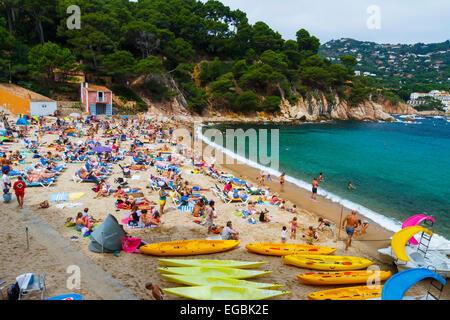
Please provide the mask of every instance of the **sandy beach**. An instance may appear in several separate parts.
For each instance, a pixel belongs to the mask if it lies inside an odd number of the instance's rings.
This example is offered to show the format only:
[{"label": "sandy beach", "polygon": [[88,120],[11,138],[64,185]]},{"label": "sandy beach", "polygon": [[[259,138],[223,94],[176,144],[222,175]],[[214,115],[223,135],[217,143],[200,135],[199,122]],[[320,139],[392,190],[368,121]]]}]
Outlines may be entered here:
[{"label": "sandy beach", "polygon": [[[84,237],[64,224],[67,218],[74,217],[85,208],[89,208],[89,215],[103,220],[111,213],[119,222],[127,216],[128,211],[116,209],[114,196],[94,200],[93,183],[75,183],[71,177],[84,164],[80,163],[69,163],[64,171],[49,188],[38,187],[26,189],[24,208],[19,209],[14,195],[11,203],[0,203],[0,242],[9,249],[0,252],[0,281],[5,280],[10,286],[17,276],[26,272],[41,273],[46,272],[46,298],[71,292],[81,294],[84,299],[154,299],[144,285],[148,282],[153,282],[163,288],[180,286],[165,281],[157,270],[160,265],[157,257],[134,253],[121,252],[117,255],[96,253],[89,250],[90,239]],[[245,244],[255,242],[280,242],[282,226],[287,226],[294,215],[275,206],[257,205],[257,209],[269,208],[270,223],[249,224],[246,220],[234,214],[235,209],[244,209],[240,204],[225,204],[214,196],[212,191],[201,192],[210,200],[215,199],[218,216],[214,224],[224,226],[229,219],[239,232],[241,241],[238,247],[230,251],[216,254],[195,256],[195,258],[258,261],[267,263],[258,269],[273,271],[257,281],[283,284],[282,290],[287,290],[292,292],[276,299],[304,300],[310,292],[341,287],[337,286],[324,287],[303,285],[297,280],[296,274],[310,271],[283,264],[280,258],[255,254],[246,251]],[[327,218],[339,224],[341,209],[339,205],[319,196],[317,202],[311,201],[309,192],[287,182],[281,193],[279,181],[277,177],[269,184],[273,192],[278,192],[289,208],[295,203],[298,209],[297,216],[300,225],[296,240],[290,240],[286,242],[307,243],[301,234],[310,226],[318,226],[318,216]],[[172,200],[168,198],[160,227],[148,229],[134,229],[124,228],[132,237],[142,239],[148,243],[176,240],[207,239],[207,227],[195,223],[196,218],[189,213],[180,211]],[[352,247],[345,251],[346,232],[340,231],[340,238],[336,242],[329,231],[319,231],[320,240],[314,244],[338,248],[335,255],[357,256],[372,260],[382,270],[397,272],[394,264],[384,264],[379,259],[377,249],[389,246],[391,232],[372,222],[366,234],[355,238]],[[158,193],[149,187],[148,179],[150,174],[158,175],[154,166],[145,171],[131,171],[132,178],[124,179],[129,183],[129,187],[140,188],[145,197],[157,203]],[[48,209],[40,209],[39,204],[44,200],[49,200],[53,192],[85,192],[84,196],[69,203],[82,203],[74,208],[58,209],[52,201]],[[216,166],[219,171],[231,172],[236,177],[256,185],[257,170],[240,164]],[[218,182],[210,176],[187,173],[194,167],[187,162],[181,169],[183,179],[197,186],[208,189]],[[67,289],[67,281],[71,274],[67,272],[67,267],[77,264],[81,270],[81,288]],[[112,173],[106,180],[115,187],[114,178],[124,177],[121,168],[114,163]],[[425,281],[413,288],[408,294],[416,295],[426,292],[429,282]],[[20,170],[37,161],[30,155],[25,159],[25,163],[14,165],[13,170]],[[24,149],[21,141],[17,143],[4,143],[8,148],[3,150],[12,151]],[[43,135],[42,142],[51,143],[59,137],[55,134]],[[30,238],[28,250],[25,230],[28,226]],[[450,292],[447,288],[441,299],[449,299]],[[183,299],[172,295],[166,295],[166,299]],[[41,147],[41,153],[55,150]],[[130,139],[121,146],[128,149]],[[36,139],[32,130],[28,139]],[[23,299],[37,299],[39,296],[30,296]],[[86,139],[70,137],[73,141]],[[350,212],[344,208],[343,217]],[[127,158],[120,163],[130,163]],[[70,240],[77,235],[77,241]]]}]

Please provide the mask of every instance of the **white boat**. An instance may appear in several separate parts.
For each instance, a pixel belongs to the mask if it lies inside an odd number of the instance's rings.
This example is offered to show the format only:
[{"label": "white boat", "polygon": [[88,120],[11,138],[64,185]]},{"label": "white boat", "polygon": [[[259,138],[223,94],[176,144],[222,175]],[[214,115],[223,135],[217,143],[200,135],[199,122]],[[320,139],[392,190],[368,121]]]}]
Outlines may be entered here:
[{"label": "white boat", "polygon": [[450,260],[447,254],[437,250],[435,251],[428,250],[424,258],[422,253],[418,252],[414,252],[409,255],[410,261],[406,262],[398,259],[394,261],[399,271],[403,271],[408,269],[419,268],[428,268],[434,271],[438,274],[445,278],[450,278]]},{"label": "white boat", "polygon": [[410,260],[408,262],[398,259],[393,252],[391,247],[380,249],[378,250],[380,259],[385,263],[395,263],[399,272],[404,270],[416,268],[429,268],[433,271],[445,278],[450,278],[450,263],[449,254],[448,250],[428,250],[424,258],[422,253],[417,251],[417,246],[411,246],[405,246],[405,253],[409,256]]}]

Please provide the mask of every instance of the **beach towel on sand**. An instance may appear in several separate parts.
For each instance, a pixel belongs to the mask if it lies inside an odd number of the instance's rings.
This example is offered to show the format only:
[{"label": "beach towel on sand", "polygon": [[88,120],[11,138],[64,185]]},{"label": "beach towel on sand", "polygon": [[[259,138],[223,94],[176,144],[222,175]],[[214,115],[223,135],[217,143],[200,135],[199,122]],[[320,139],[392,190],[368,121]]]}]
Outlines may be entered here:
[{"label": "beach towel on sand", "polygon": [[50,198],[50,202],[61,202],[68,201],[69,199],[69,192],[63,192],[61,193],[52,193],[51,197]]},{"label": "beach towel on sand", "polygon": [[128,223],[130,219],[129,218],[124,218],[126,219],[122,219],[121,223],[122,222],[125,226],[126,227],[130,229],[146,229],[155,228],[158,226],[152,224],[149,226],[130,226]]},{"label": "beach towel on sand", "polygon": [[183,211],[181,212],[188,212],[192,213],[194,209],[195,206],[193,205],[186,205],[182,206],[180,206],[176,209]]},{"label": "beach towel on sand", "polygon": [[59,209],[70,208],[81,206],[84,204],[82,203],[59,203],[54,206]]}]

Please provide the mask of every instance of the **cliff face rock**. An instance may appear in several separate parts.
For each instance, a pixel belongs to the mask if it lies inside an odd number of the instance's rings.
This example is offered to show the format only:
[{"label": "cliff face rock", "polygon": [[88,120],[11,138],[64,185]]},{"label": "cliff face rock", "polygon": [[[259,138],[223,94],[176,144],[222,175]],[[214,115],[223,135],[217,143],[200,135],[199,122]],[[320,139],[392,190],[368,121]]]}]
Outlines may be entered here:
[{"label": "cliff face rock", "polygon": [[394,104],[387,100],[388,101],[382,101],[383,109],[386,112],[390,114],[418,114],[418,111],[409,105],[401,102],[396,104]]},{"label": "cliff face rock", "polygon": [[379,120],[386,121],[394,121],[393,117],[386,111],[384,105],[367,100],[355,106],[350,106],[346,101],[340,100],[336,95],[334,103],[329,103],[322,95],[322,99],[317,99],[313,97],[308,102],[301,98],[293,107],[284,99],[280,108],[281,117],[287,119],[309,121],[315,121],[328,119],[341,120],[368,120],[375,121]]}]

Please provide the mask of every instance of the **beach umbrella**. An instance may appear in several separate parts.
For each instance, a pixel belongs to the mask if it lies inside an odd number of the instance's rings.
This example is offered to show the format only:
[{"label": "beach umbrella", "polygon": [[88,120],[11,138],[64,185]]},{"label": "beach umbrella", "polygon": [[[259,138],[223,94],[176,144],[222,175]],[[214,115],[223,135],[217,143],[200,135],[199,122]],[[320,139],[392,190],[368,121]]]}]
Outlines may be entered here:
[{"label": "beach umbrella", "polygon": [[9,138],[4,136],[0,136],[0,140],[9,140]]},{"label": "beach umbrella", "polygon": [[74,117],[78,117],[81,115],[78,113],[72,113],[68,116]]},{"label": "beach umbrella", "polygon": [[38,121],[40,120],[35,116],[33,116],[33,120],[34,118],[37,122]]},{"label": "beach umbrella", "polygon": [[66,121],[70,121],[70,120],[68,117],[64,117],[65,122]]},{"label": "beach umbrella", "polygon": [[111,148],[103,146],[97,146],[92,149],[93,152],[103,153],[104,152],[111,152],[112,150]]},{"label": "beach umbrella", "polygon": [[127,116],[122,116],[122,118],[126,119],[130,118]]}]

